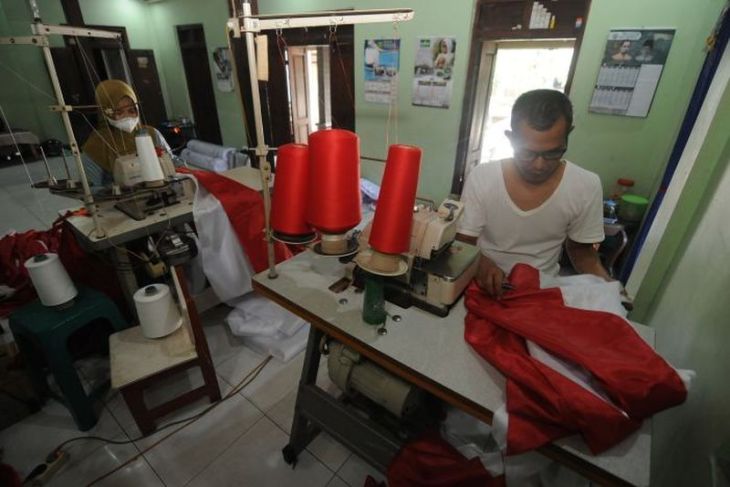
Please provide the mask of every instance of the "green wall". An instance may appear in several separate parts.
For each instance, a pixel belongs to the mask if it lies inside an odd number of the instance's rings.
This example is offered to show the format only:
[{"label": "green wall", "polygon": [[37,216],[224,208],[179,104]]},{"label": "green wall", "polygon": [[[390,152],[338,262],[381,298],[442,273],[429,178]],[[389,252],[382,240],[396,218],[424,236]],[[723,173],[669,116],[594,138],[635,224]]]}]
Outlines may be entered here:
[{"label": "green wall", "polygon": [[80,0],[85,21],[90,24],[126,25],[131,48],[154,49],[157,66],[163,88],[168,116],[172,118],[183,116],[192,118],[192,114],[177,36],[176,25],[202,24],[209,53],[208,65],[200,68],[209,70],[214,83],[214,91],[220,127],[224,145],[242,147],[245,139],[240,108],[235,92],[224,93],[215,88],[212,53],[216,47],[226,47],[225,24],[228,18],[228,3],[224,0],[204,3],[196,0],[166,0],[158,2],[146,3],[139,0]]},{"label": "green wall", "polygon": [[212,53],[217,47],[227,47],[225,25],[229,14],[226,0],[219,0],[208,2],[201,2],[197,0],[175,0],[148,4],[157,39],[157,47],[156,54],[164,72],[167,86],[170,115],[192,115],[177,37],[176,26],[188,24],[202,24],[209,54],[208,59],[208,66],[200,68],[209,70],[214,84],[214,90],[220,127],[224,145],[240,147],[246,144],[240,105],[235,92],[226,93],[219,91],[215,85]]},{"label": "green wall", "polygon": [[[0,48],[0,103],[12,127],[30,130],[43,140],[50,137],[66,140],[65,132],[59,114],[51,113],[48,107],[56,101],[40,48],[34,46],[6,45]],[[0,36],[27,36],[32,35],[30,28],[32,17],[26,1],[14,1],[0,2]],[[44,23],[58,23],[63,21],[64,17],[59,1],[39,0]],[[51,46],[63,45],[60,39],[52,39]]]},{"label": "green wall", "polygon": [[[474,6],[472,0],[453,0],[448,3],[448,14],[444,9],[444,2],[439,0],[403,0],[399,1],[367,0],[321,0],[304,2],[297,0],[269,0],[259,3],[261,13],[275,13],[347,8],[351,7],[360,9],[401,7],[414,8],[415,19],[398,25],[398,35],[401,39],[401,49],[398,109],[399,143],[416,145],[424,149],[418,191],[419,195],[439,200],[447,196],[450,191],[457,145],[468,60],[470,35]],[[456,38],[456,49],[453,98],[449,109],[417,107],[411,105],[412,78],[417,36],[452,36]],[[367,38],[394,38],[393,24],[355,25],[355,80],[356,130],[361,139],[361,155],[385,159],[387,152],[385,127],[388,116],[388,106],[366,102],[363,93],[363,65],[364,43]],[[380,180],[384,166],[383,162],[361,161],[362,175],[376,181]],[[391,144],[395,142],[395,134],[392,130],[389,140]]]},{"label": "green wall", "polygon": [[[599,174],[608,193],[618,177],[630,177],[636,180],[636,193],[649,196],[653,193],[668,158],[704,57],[704,42],[726,0],[695,0],[692,5],[692,15],[687,15],[687,2],[658,0],[593,0],[570,94],[575,106],[576,131],[572,134],[568,158]],[[262,13],[278,13],[350,7],[357,8],[409,7],[415,9],[415,20],[400,25],[401,63],[398,110],[401,142],[419,145],[424,151],[418,194],[440,200],[449,193],[453,174],[468,58],[468,46],[473,18],[473,2],[466,0],[450,1],[446,12],[443,1],[434,0],[402,0],[396,3],[374,0],[352,0],[346,3],[335,0],[314,0],[307,2],[295,0],[269,0],[261,3]],[[678,30],[648,118],[643,119],[593,114],[587,112],[609,29],[620,27],[669,27]],[[451,106],[448,110],[412,106],[410,101],[415,38],[419,35],[455,35],[457,40],[454,93]],[[365,102],[363,94],[362,44],[366,38],[393,36],[393,27],[387,23],[355,26],[356,129],[361,138],[362,154],[382,158],[386,155],[385,133],[388,107]],[[362,174],[379,181],[383,168],[382,163],[362,161]]]},{"label": "green wall", "polygon": [[[204,4],[195,0],[166,0],[155,3],[147,3],[140,0],[79,0],[84,19],[87,24],[122,26],[126,27],[131,49],[153,49],[162,87],[164,100],[169,117],[192,116],[176,31],[176,25],[202,23],[210,56],[206,67],[214,80],[212,53],[215,48],[226,46],[225,25],[228,15],[228,3],[224,0]],[[0,85],[0,101],[13,125],[33,130],[42,139],[53,137],[66,140],[59,115],[49,113],[47,107],[52,101],[0,67],[5,82]],[[52,95],[52,88],[39,50],[31,47],[1,47],[2,62],[29,79],[43,91]],[[244,145],[245,138],[240,106],[234,92],[224,93],[214,87],[217,110],[224,144],[239,147]],[[25,1],[14,0],[0,5],[0,35],[30,35],[31,15]],[[58,0],[40,0],[39,5],[44,22],[58,24],[67,22]],[[63,45],[60,38],[53,38],[54,45]]]},{"label": "green wall", "polygon": [[[571,95],[575,105],[576,130],[572,135],[568,158],[600,175],[608,193],[618,177],[631,177],[637,181],[636,192],[648,196],[653,194],[669,155],[704,57],[704,42],[725,0],[694,0],[691,15],[687,15],[687,2],[654,0],[593,0],[577,65]],[[471,25],[473,14],[473,0],[452,0],[446,13],[441,0],[405,0],[395,3],[383,0],[310,0],[268,0],[260,3],[262,13],[348,8],[412,7],[415,11],[415,20],[399,25],[398,34],[401,39],[401,70],[398,107],[399,142],[419,145],[424,151],[418,194],[438,200],[449,194],[453,172],[466,76]],[[149,3],[138,0],[79,0],[87,23],[126,26],[132,48],[154,48],[169,116],[190,116],[191,112],[175,26],[192,23],[203,23],[209,51],[225,44],[224,26],[228,13],[226,0],[205,3],[194,0],[165,0]],[[648,118],[640,119],[587,113],[587,109],[609,29],[619,27],[670,27],[678,30]],[[457,38],[453,99],[449,110],[411,106],[411,84],[415,41],[418,35],[451,35]],[[392,24],[370,24],[355,27],[356,129],[361,138],[363,155],[384,159],[386,152],[385,126],[388,114],[387,106],[365,102],[363,94],[362,46],[366,38],[394,36]],[[21,82],[0,85],[0,101],[12,117],[15,125],[35,129],[42,137],[59,135],[60,123],[46,111],[47,102]],[[223,93],[215,89],[216,106],[225,145],[242,146],[245,139],[236,93]],[[24,1],[3,2],[4,24],[0,28],[18,34],[27,31],[30,16]],[[50,92],[50,85],[42,86],[46,78],[40,57],[12,55],[9,62]],[[63,22],[63,15],[58,0],[41,0],[43,18],[50,22]],[[363,176],[379,181],[384,166],[381,162],[362,161]],[[206,69],[213,70],[212,57]],[[391,131],[390,144],[396,140]]]},{"label": "green wall", "polygon": [[726,87],[725,94],[689,179],[668,229],[670,233],[663,240],[642,289],[656,290],[652,282],[659,283],[655,299],[650,299],[648,291],[636,298],[651,301],[651,310],[644,321],[656,329],[657,349],[674,367],[694,369],[697,374],[686,403],[656,416],[653,424],[652,485],[661,486],[711,485],[710,455],[721,446],[730,442],[730,390],[727,376],[730,369],[730,355],[727,350],[730,337],[727,291],[730,286],[730,229],[726,212],[730,205],[730,88]]},{"label": "green wall", "polygon": [[[610,192],[618,177],[629,177],[636,181],[635,193],[649,197],[655,191],[669,156],[705,56],[704,48],[705,42],[726,0],[667,1],[663,0],[593,0],[580,52],[570,96],[575,106],[575,131],[571,135],[570,148],[567,157],[600,175],[606,190]],[[588,108],[609,29],[622,27],[675,28],[676,34],[650,112],[645,119],[587,113]]]}]

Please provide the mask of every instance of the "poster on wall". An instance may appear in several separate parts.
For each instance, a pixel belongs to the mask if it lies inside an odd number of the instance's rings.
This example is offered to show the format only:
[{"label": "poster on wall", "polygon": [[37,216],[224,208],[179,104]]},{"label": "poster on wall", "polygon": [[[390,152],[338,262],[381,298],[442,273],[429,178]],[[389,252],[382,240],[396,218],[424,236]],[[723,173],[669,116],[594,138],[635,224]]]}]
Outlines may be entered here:
[{"label": "poster on wall", "polygon": [[230,59],[230,53],[227,47],[219,47],[214,50],[213,54],[216,85],[219,90],[223,92],[232,92],[234,88],[234,83],[232,73],[232,65]]},{"label": "poster on wall", "polygon": [[365,101],[384,104],[388,104],[397,97],[397,76],[399,68],[400,48],[400,39],[374,39],[365,41],[364,50],[364,93]]},{"label": "poster on wall", "polygon": [[455,57],[456,41],[454,37],[423,37],[417,39],[412,96],[412,104],[418,106],[449,108],[452,96],[453,86],[453,70]]},{"label": "poster on wall", "polygon": [[671,29],[623,29],[610,31],[589,109],[590,112],[637,117],[647,117],[671,46],[675,31]]}]

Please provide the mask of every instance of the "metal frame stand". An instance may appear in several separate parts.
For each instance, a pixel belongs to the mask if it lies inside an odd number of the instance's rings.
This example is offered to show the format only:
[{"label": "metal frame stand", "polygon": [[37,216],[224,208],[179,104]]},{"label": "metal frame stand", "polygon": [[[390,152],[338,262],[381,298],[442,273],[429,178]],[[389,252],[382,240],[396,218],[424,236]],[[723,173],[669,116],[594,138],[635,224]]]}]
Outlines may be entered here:
[{"label": "metal frame stand", "polygon": [[[256,55],[254,34],[266,30],[278,30],[307,27],[326,26],[336,30],[337,25],[409,21],[415,16],[413,10],[408,8],[379,9],[340,11],[327,11],[293,14],[261,15],[252,16],[251,6],[248,0],[242,2],[242,16],[229,19],[226,24],[226,30],[232,32],[235,38],[239,38],[244,34],[247,56],[249,60],[249,81],[251,85],[256,136],[256,144],[255,153],[258,158],[263,190],[265,217],[265,235],[269,268],[268,277],[272,279],[277,277],[274,254],[274,243],[270,223],[270,214],[271,198],[269,188],[271,177],[271,166],[267,159],[269,148],[265,144],[260,95],[258,88],[258,64]],[[245,108],[240,90],[240,83],[235,84],[243,115]],[[233,55],[233,71],[238,72]],[[229,50],[232,51],[229,36]]]},{"label": "metal frame stand", "polygon": [[299,385],[289,444],[284,447],[282,451],[285,461],[295,468],[298,456],[321,431],[325,431],[336,440],[382,472],[386,471],[388,466],[403,444],[397,437],[378,424],[353,412],[348,406],[317,386],[316,381],[321,356],[319,345],[324,336],[323,332],[310,325],[310,330],[302,373]]}]

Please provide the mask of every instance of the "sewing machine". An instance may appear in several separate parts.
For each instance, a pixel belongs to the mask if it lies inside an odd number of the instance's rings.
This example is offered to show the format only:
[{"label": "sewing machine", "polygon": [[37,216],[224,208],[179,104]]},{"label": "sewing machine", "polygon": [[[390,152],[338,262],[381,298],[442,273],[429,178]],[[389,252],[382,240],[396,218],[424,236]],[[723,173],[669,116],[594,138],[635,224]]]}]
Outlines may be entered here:
[{"label": "sewing machine", "polygon": [[[457,224],[463,212],[463,202],[447,199],[436,209],[420,204],[414,207],[413,221],[409,251],[402,256],[408,265],[408,271],[403,275],[386,279],[385,296],[387,300],[404,307],[414,305],[438,316],[447,316],[450,308],[457,300],[476,272],[479,252],[477,247],[461,242],[456,242]],[[353,264],[349,264],[348,273],[356,286],[362,287],[364,272]],[[367,249],[372,222],[365,227],[359,237],[360,249]]]},{"label": "sewing machine", "polygon": [[180,182],[175,177],[175,167],[168,153],[164,153],[158,157],[165,179],[151,183],[144,183],[142,165],[137,154],[133,154],[121,156],[116,159],[113,166],[113,178],[112,195],[117,196],[123,196],[129,193],[129,197],[116,203],[115,207],[130,217],[139,221],[144,219],[149,214],[159,209],[173,205],[179,201],[180,191],[173,188],[173,183]]}]

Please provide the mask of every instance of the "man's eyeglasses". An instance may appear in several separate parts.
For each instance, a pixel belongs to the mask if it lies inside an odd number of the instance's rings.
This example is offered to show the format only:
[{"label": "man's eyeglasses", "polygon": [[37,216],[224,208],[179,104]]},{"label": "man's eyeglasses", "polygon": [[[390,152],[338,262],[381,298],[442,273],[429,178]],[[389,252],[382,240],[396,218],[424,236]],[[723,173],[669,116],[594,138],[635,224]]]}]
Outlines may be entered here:
[{"label": "man's eyeglasses", "polygon": [[561,158],[566,152],[568,148],[559,148],[538,152],[523,148],[514,148],[514,157],[518,160],[526,162],[531,162],[535,160],[539,157],[541,157],[545,160],[556,160]]}]

